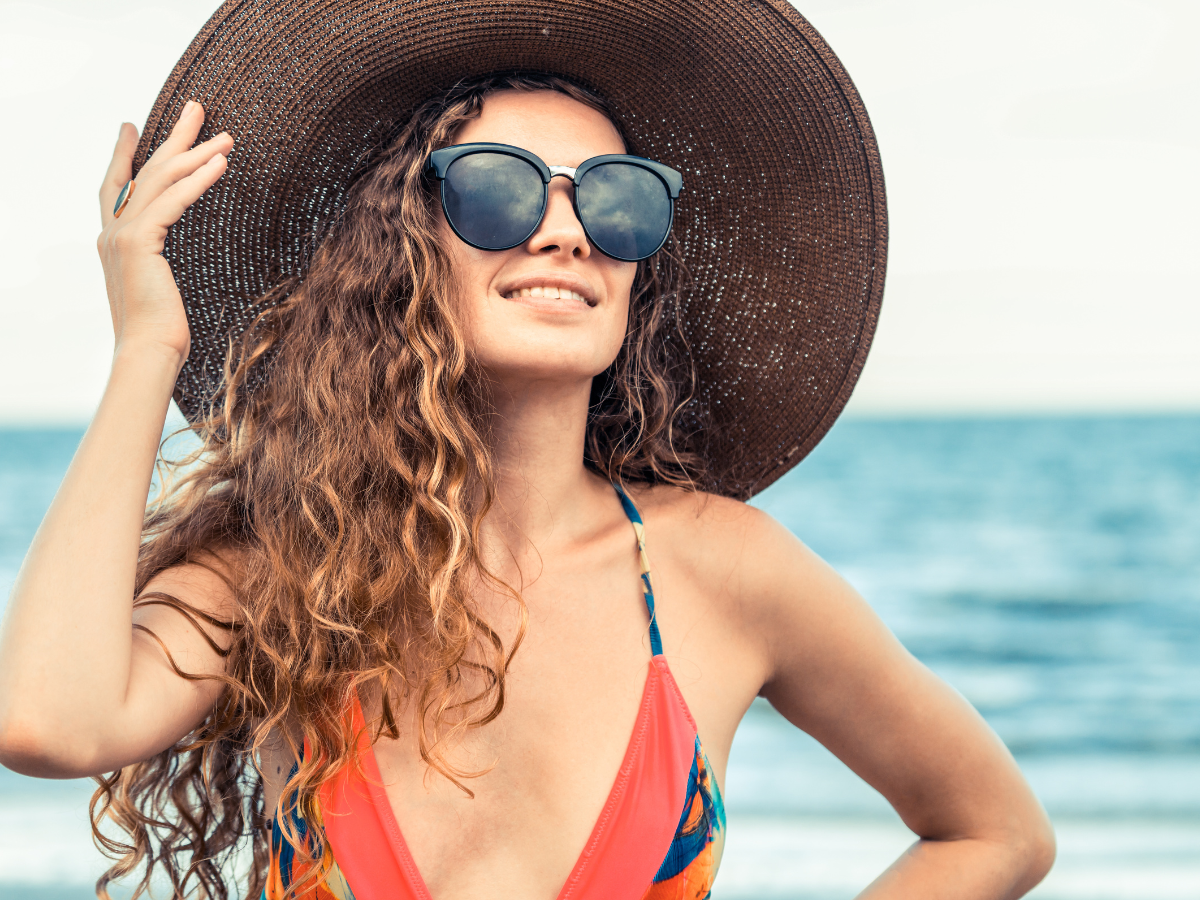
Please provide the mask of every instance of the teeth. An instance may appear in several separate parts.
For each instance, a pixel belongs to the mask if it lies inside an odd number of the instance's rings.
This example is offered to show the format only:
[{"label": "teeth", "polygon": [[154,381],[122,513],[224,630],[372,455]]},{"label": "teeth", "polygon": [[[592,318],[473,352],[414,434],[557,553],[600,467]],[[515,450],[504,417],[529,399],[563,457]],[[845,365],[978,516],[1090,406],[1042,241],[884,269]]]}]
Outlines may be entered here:
[{"label": "teeth", "polygon": [[512,299],[520,297],[537,297],[551,299],[572,299],[582,303],[587,302],[583,296],[576,292],[568,289],[551,286],[536,286],[512,291],[505,295],[506,299]]}]

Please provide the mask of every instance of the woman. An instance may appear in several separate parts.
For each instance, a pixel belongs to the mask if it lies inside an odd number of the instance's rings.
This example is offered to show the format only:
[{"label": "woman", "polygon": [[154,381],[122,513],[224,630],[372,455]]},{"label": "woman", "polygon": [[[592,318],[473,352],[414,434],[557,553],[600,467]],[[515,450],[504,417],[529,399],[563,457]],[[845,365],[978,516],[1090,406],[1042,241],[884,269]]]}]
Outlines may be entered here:
[{"label": "woman", "polygon": [[[858,290],[858,342],[813,364],[839,372],[771,453],[716,398],[734,383],[712,354],[737,329],[713,326],[727,282],[695,265],[747,209],[729,208],[713,223],[687,210],[681,192],[721,193],[721,179],[647,158],[653,119],[618,116],[607,100],[636,111],[633,92],[592,93],[571,66],[591,67],[592,83],[653,82],[635,66],[683,66],[688,41],[652,53],[643,42],[662,5],[623,22],[615,5],[592,26],[556,17],[561,5],[504,25],[490,4],[423,5],[441,24],[411,56],[440,66],[401,103],[394,69],[371,84],[404,115],[366,139],[354,123],[382,118],[366,92],[339,82],[321,128],[309,109],[287,127],[317,173],[312,178],[264,128],[244,131],[253,166],[234,168],[244,147],[223,131],[198,143],[207,109],[189,101],[147,163],[132,126],[124,126],[101,192],[103,257],[116,338],[112,375],[102,403],[21,571],[0,645],[0,759],[12,769],[44,777],[105,776],[96,800],[134,839],[102,884],[144,862],[168,873],[180,894],[196,883],[224,897],[223,869],[247,831],[254,851],[247,896],[699,898],[709,895],[726,830],[720,787],[737,722],[759,694],[833,751],[892,802],[920,840],[866,892],[870,897],[1019,897],[1046,873],[1054,850],[1048,823],[1008,753],[971,707],[906,653],[853,590],[774,521],[740,501],[794,464],[833,421],[861,364],[883,274],[837,288],[824,313]],[[272,73],[302,45],[358,74],[392,35],[430,25],[412,10],[400,25],[361,15],[357,3],[311,3],[306,16],[281,2],[222,7],[167,83],[147,135],[199,85],[229,114],[248,108],[249,62],[227,84],[227,47],[267,35],[277,55],[252,64]],[[143,523],[143,504],[171,391],[204,441],[199,457]],[[219,228],[217,252],[200,211],[269,207],[321,231],[301,240],[277,216],[264,231]],[[268,285],[238,263],[258,240],[315,250],[277,264]],[[449,76],[464,61],[437,39],[465,25],[481,26],[453,46],[487,50],[465,73],[521,69],[564,74]],[[776,321],[822,326],[819,298],[795,305],[784,281]],[[305,189],[229,187],[230,180],[274,166]],[[775,11],[780,38],[824,48],[795,13]],[[845,272],[850,251],[833,251],[795,277]],[[631,63],[552,63],[557,55],[590,58],[588,42]],[[792,126],[762,125],[759,143],[778,154]],[[781,271],[774,261],[748,269],[760,289]],[[328,146],[360,140],[355,170]],[[687,215],[682,249],[669,237],[674,214]],[[766,354],[757,366],[812,380]],[[696,300],[707,292],[708,330],[695,326]],[[762,8],[713,7],[750,23]],[[823,234],[830,247],[858,233],[849,226]],[[874,222],[868,253],[882,250],[882,221]],[[676,21],[701,23],[700,11],[683,4]],[[873,150],[863,133],[837,152]],[[528,61],[539,32],[547,41],[538,66]],[[698,132],[728,140],[740,124]],[[236,288],[263,296],[239,309]]]}]

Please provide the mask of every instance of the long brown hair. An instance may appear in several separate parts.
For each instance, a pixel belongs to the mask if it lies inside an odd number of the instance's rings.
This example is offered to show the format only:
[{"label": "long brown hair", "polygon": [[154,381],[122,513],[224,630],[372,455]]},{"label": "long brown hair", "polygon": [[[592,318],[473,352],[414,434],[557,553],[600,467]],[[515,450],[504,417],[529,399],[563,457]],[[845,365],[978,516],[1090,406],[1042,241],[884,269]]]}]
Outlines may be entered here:
[{"label": "long brown hair", "polygon": [[[380,136],[353,176],[342,212],[324,230],[302,275],[266,294],[256,324],[231,346],[222,388],[193,429],[201,442],[196,453],[171,462],[174,478],[148,511],[139,561],[135,604],[167,603],[193,622],[226,631],[225,671],[222,697],[191,735],[154,757],[101,777],[90,807],[94,836],[116,862],[97,883],[97,895],[108,899],[107,884],[145,867],[134,897],[145,891],[158,870],[181,897],[198,885],[202,896],[228,898],[230,868],[249,860],[249,872],[231,873],[253,900],[263,891],[271,817],[277,817],[290,844],[320,860],[326,845],[318,827],[303,841],[290,825],[292,810],[310,811],[321,783],[356,757],[344,714],[353,690],[366,684],[383,697],[380,731],[399,736],[389,688],[398,687],[413,708],[422,760],[459,786],[474,773],[456,770],[440,751],[449,735],[494,720],[504,706],[506,670],[524,627],[509,648],[477,613],[468,588],[481,577],[523,605],[519,592],[493,578],[481,558],[478,532],[493,500],[494,480],[482,423],[483,383],[458,321],[450,260],[439,243],[434,191],[422,168],[429,151],[448,144],[460,124],[479,115],[485,96],[498,89],[556,90],[612,116],[602,99],[576,84],[546,75],[498,75],[462,83]],[[672,244],[639,265],[633,286],[626,339],[611,367],[594,381],[584,463],[613,482],[666,483],[691,488],[703,477],[701,462],[678,431],[681,411],[692,395],[692,366],[678,322],[679,255]],[[231,622],[220,621],[169,595],[144,589],[158,572],[186,563],[206,565],[226,577],[236,611]],[[295,734],[309,741],[309,751],[272,810],[264,809],[263,780],[254,757],[277,727],[295,754]],[[128,842],[101,833],[106,817],[129,834]]]}]

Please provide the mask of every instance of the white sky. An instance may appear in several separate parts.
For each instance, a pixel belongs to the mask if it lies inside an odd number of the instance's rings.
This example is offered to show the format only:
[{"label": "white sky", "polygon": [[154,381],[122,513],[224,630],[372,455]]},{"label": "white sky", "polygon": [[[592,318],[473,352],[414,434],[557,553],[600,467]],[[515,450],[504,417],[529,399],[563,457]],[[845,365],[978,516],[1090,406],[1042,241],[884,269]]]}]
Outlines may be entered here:
[{"label": "white sky", "polygon": [[[1193,0],[989,0],[816,0],[797,4],[837,51],[861,90],[879,135],[888,188],[892,236],[888,282],[878,334],[851,408],[859,413],[1200,409],[1200,289],[1194,276],[1200,232],[1200,57],[1193,43],[1200,30],[1200,4]],[[102,389],[111,350],[111,330],[94,240],[99,227],[95,193],[123,118],[141,125],[172,65],[218,3],[170,0],[154,4],[112,0],[40,0],[36,3],[0,3],[0,168],[6,178],[0,204],[0,421],[82,421],[91,413]]]}]

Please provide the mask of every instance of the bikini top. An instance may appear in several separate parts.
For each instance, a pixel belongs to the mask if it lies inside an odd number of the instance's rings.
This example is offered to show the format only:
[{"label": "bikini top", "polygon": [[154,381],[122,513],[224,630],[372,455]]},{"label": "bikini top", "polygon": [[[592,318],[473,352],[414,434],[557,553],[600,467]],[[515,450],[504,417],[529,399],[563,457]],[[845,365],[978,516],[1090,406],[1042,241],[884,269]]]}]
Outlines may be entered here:
[{"label": "bikini top", "polygon": [[[588,840],[558,895],[558,900],[696,900],[708,899],[723,849],[726,819],[720,791],[699,739],[694,720],[663,655],[641,517],[628,495],[617,485],[618,495],[635,533],[640,559],[642,588],[649,614],[649,634],[652,654],[637,719],[621,765],[604,806]],[[349,765],[321,787],[308,823],[294,810],[290,815],[304,845],[310,826],[324,829],[326,882],[301,894],[302,900],[432,900],[388,802],[357,694],[350,713],[364,771]],[[267,882],[261,900],[281,900],[287,887],[318,861],[285,841],[278,821],[273,822]]]}]

